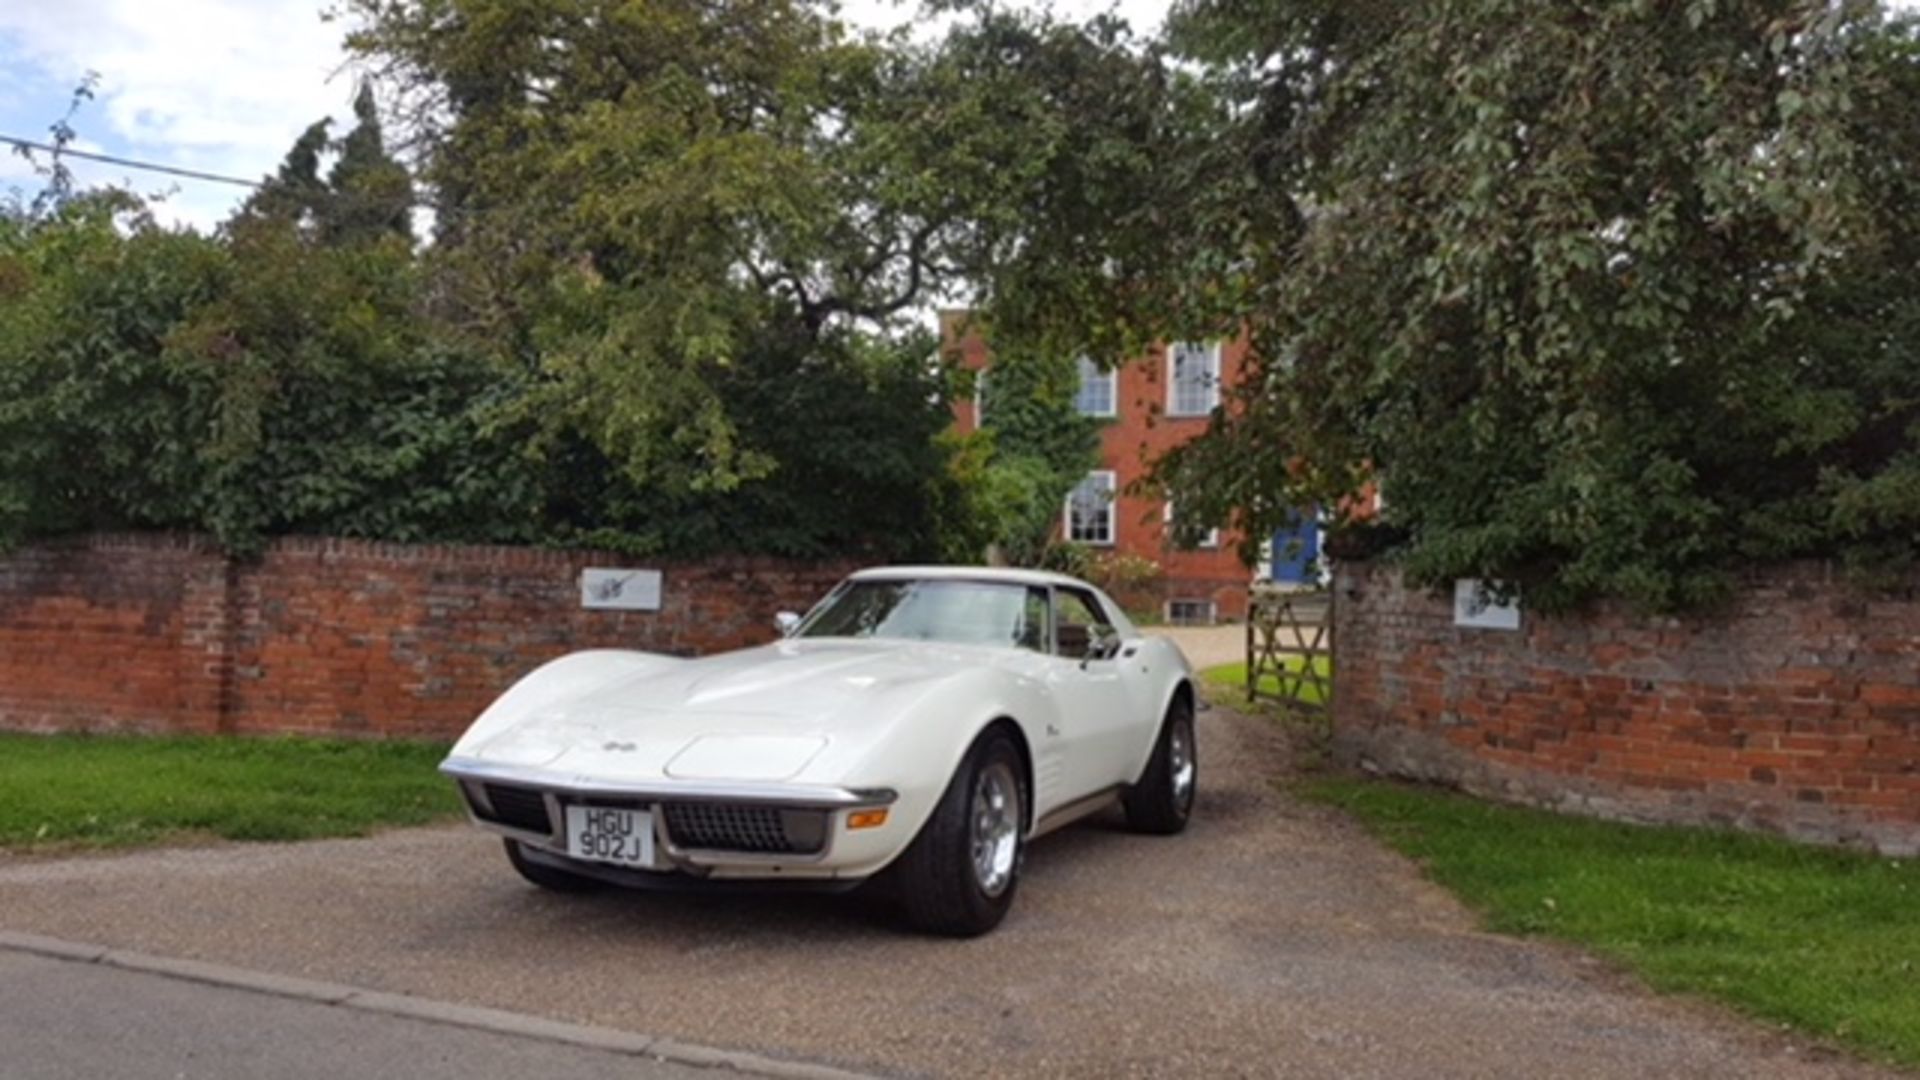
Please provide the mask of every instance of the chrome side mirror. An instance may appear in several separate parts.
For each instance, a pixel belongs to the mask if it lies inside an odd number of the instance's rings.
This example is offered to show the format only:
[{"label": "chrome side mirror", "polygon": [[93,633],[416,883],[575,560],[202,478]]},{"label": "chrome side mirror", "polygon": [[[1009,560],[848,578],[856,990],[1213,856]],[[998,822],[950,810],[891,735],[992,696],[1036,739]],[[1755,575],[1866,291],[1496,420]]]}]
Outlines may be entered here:
[{"label": "chrome side mirror", "polygon": [[1120,650],[1123,641],[1115,629],[1106,627],[1091,627],[1090,637],[1082,663],[1083,668],[1090,663],[1113,658]]},{"label": "chrome side mirror", "polygon": [[797,629],[802,620],[802,615],[791,611],[779,611],[774,618],[774,624],[779,633],[784,637],[789,636]]}]

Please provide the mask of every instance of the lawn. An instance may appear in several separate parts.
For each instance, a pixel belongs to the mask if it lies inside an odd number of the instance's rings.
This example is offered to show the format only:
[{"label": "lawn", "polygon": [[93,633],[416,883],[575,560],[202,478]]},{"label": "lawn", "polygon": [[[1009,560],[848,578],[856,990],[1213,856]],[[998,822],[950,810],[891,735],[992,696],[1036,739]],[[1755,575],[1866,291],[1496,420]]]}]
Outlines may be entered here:
[{"label": "lawn", "polygon": [[[1218,689],[1236,692],[1244,700],[1247,688],[1247,664],[1242,661],[1212,667],[1201,672],[1201,679],[1208,685]],[[1277,698],[1281,692],[1278,674],[1268,673],[1262,675],[1258,689],[1260,696]],[[1322,695],[1310,680],[1300,687],[1300,701],[1310,704],[1322,704]],[[1300,672],[1304,666],[1306,657],[1289,654],[1282,658],[1288,672]],[[1317,672],[1331,685],[1331,659],[1323,656],[1315,659]]]},{"label": "lawn", "polygon": [[278,738],[0,735],[0,847],[15,849],[124,846],[198,835],[247,840],[279,840],[363,834],[378,826],[419,824],[457,815],[460,808],[451,785],[434,770],[447,748],[441,744]]},{"label": "lawn", "polygon": [[1478,910],[1491,930],[1562,938],[1621,963],[1657,990],[1713,996],[1753,1016],[1787,1024],[1886,1060],[1920,1067],[1920,864],[1808,847],[1765,837],[1714,830],[1636,827],[1496,805],[1438,790],[1376,781],[1321,779],[1303,785],[1308,796],[1346,809],[1392,846],[1424,863],[1429,875]]}]

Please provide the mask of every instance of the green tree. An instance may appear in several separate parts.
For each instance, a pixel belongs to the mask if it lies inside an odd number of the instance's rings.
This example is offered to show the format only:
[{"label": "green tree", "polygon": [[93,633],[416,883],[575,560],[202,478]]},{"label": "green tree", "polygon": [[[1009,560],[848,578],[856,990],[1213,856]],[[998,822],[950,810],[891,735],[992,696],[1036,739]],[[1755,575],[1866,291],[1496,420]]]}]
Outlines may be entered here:
[{"label": "green tree", "polygon": [[298,138],[281,167],[221,230],[217,275],[205,297],[170,328],[157,362],[184,379],[187,412],[205,418],[205,434],[193,444],[201,479],[183,499],[197,524],[234,549],[249,550],[271,535],[305,532],[414,541],[429,539],[528,540],[542,537],[540,480],[492,420],[520,389],[515,377],[425,318],[425,272],[415,255],[410,224],[411,183],[404,169],[385,152],[371,88],[363,85],[355,100],[356,126],[340,141],[329,138],[330,120],[317,121]]},{"label": "green tree", "polygon": [[320,240],[335,244],[390,235],[411,239],[415,194],[409,172],[387,151],[371,83],[362,83],[354,102],[355,125],[337,144],[338,156],[326,178],[331,197],[320,219]]},{"label": "green tree", "polygon": [[759,448],[779,466],[767,476],[744,479],[727,490],[665,488],[639,483],[580,432],[541,436],[551,536],[566,542],[646,553],[705,554],[740,551],[796,557],[866,558],[876,562],[925,557],[937,548],[940,525],[936,501],[946,496],[945,449],[937,438],[949,419],[927,340],[860,338],[845,345],[854,352],[847,362],[824,365],[804,342],[757,342],[714,383],[714,392],[744,442]]},{"label": "green tree", "polygon": [[[441,224],[433,256],[447,320],[527,374],[515,419],[535,452],[581,476],[612,468],[595,503],[633,505],[615,515],[629,540],[672,535],[666,517],[733,523],[783,550],[845,536],[895,537],[906,498],[934,504],[935,532],[971,528],[955,509],[978,496],[997,506],[1056,506],[1078,474],[1010,434],[984,473],[978,448],[927,447],[945,408],[913,323],[930,300],[966,289],[991,303],[1009,349],[1053,357],[1126,354],[1097,305],[1140,294],[1141,267],[1171,274],[1155,245],[1096,227],[1132,205],[1157,139],[1172,129],[1176,81],[1107,20],[1085,29],[985,8],[932,45],[852,35],[818,4],[491,0],[358,2],[354,49],[394,87],[401,111],[420,126],[423,172]],[[790,501],[803,486],[839,490],[874,463],[932,462],[937,478],[889,484],[852,503]],[[761,415],[757,410],[807,394],[749,389],[760,378],[870,391],[835,400],[819,427],[805,414]],[[955,557],[978,558],[977,535],[951,535],[937,544]],[[910,387],[931,407],[903,408]],[[823,462],[850,470],[829,481]]]},{"label": "green tree", "polygon": [[396,539],[538,540],[546,536],[540,478],[491,420],[515,384],[481,357],[453,349],[416,316],[420,279],[403,238],[339,248],[315,245],[290,222],[269,218],[239,222],[219,239],[157,226],[132,196],[107,191],[71,197],[50,217],[0,217],[0,547],[29,537],[104,529],[173,529],[209,532],[234,550],[252,550],[272,534],[309,533]]},{"label": "green tree", "polygon": [[[405,167],[387,152],[371,83],[362,83],[354,100],[355,126],[341,139],[331,138],[332,118],[324,118],[310,125],[295,142],[276,171],[245,204],[234,222],[273,219],[292,223],[311,233],[315,242],[338,245],[377,240],[387,235],[412,238],[411,214],[416,201],[411,178]],[[329,155],[334,160],[323,176],[323,164]]]},{"label": "green tree", "polygon": [[218,289],[221,253],[207,238],[157,228],[136,198],[121,192],[70,193],[41,213],[0,216],[0,548],[32,536],[99,529],[192,527],[191,496],[201,477],[194,457],[207,416],[182,407],[190,391],[182,374],[160,361],[170,330]]},{"label": "green tree", "polygon": [[330,131],[332,120],[324,118],[308,126],[296,140],[274,175],[266,179],[242,207],[238,218],[265,217],[310,225],[320,214],[323,203],[330,194],[321,175],[322,158],[331,145]]},{"label": "green tree", "polygon": [[232,548],[248,551],[273,534],[308,533],[413,541],[444,539],[521,542],[542,539],[541,484],[512,441],[493,428],[494,415],[517,392],[513,375],[437,332],[420,314],[423,279],[407,238],[393,232],[338,245],[320,242],[290,221],[241,218],[230,224],[211,294],[169,330],[160,362],[187,379],[189,412],[208,418],[207,428],[194,446],[201,479],[188,499],[198,524]]},{"label": "green tree", "polygon": [[1231,104],[1235,122],[1222,136],[1262,192],[1214,233],[1247,238],[1221,250],[1223,290],[1246,299],[1259,367],[1209,436],[1165,465],[1183,500],[1270,527],[1292,502],[1350,511],[1371,481],[1384,483],[1387,527],[1373,533],[1421,581],[1481,575],[1519,581],[1546,608],[1611,594],[1662,609],[1712,601],[1752,563],[1837,553],[1860,563],[1909,562],[1920,547],[1920,291],[1919,58],[1911,25],[1889,25],[1877,4],[1790,0],[1529,4],[1511,0],[1443,0],[1422,4],[1320,0],[1189,0],[1172,21],[1175,38]]},{"label": "green tree", "polygon": [[798,340],[815,368],[857,367],[860,331],[878,331],[925,295],[928,245],[941,220],[864,164],[884,96],[884,51],[853,41],[815,7],[783,2],[747,5],[512,2],[422,2],[359,5],[363,23],[354,45],[390,74],[406,103],[435,116],[426,139],[425,168],[447,227],[437,252],[459,309],[451,315],[529,370],[535,380],[525,416],[555,441],[581,434],[641,489],[674,499],[768,477],[779,464],[767,447],[746,442],[722,391],[733,369],[759,362],[747,350]]}]

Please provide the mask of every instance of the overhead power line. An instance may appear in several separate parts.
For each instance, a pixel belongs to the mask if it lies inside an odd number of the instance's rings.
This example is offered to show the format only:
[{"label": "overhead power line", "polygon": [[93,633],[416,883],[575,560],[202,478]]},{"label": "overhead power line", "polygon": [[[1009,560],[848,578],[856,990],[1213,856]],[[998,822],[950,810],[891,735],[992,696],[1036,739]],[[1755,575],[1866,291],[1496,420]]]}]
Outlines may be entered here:
[{"label": "overhead power line", "polygon": [[104,154],[98,154],[7,135],[0,134],[0,142],[16,147],[45,152],[61,157],[70,157],[185,178],[258,189],[263,186],[260,181],[141,161]]}]

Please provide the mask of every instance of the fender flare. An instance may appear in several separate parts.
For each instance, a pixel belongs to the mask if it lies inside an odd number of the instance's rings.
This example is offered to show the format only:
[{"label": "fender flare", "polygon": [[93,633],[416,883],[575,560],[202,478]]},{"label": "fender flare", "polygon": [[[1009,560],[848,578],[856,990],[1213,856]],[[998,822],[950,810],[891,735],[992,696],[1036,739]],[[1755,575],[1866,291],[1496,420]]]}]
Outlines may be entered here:
[{"label": "fender flare", "polygon": [[1147,742],[1134,770],[1134,778],[1129,784],[1136,783],[1150,763],[1175,702],[1184,696],[1192,710],[1197,714],[1200,703],[1199,693],[1193,672],[1183,661],[1180,671],[1170,680],[1163,692],[1158,695],[1159,704],[1152,730],[1152,736]]},{"label": "fender flare", "polygon": [[[962,721],[945,726],[950,733],[937,754],[926,752],[926,760],[942,762],[943,768],[928,784],[913,791],[901,783],[892,784],[902,795],[895,807],[904,810],[912,806],[911,837],[887,862],[890,866],[919,836],[973,748],[987,732],[997,727],[1009,730],[1022,760],[1022,782],[1026,799],[1023,811],[1028,831],[1038,819],[1036,739],[1045,722],[1044,694],[1018,683],[1003,683],[996,679],[984,686],[975,678],[963,678],[940,685],[911,709],[935,699],[971,701]],[[878,753],[897,752],[897,744],[890,744]]]}]

